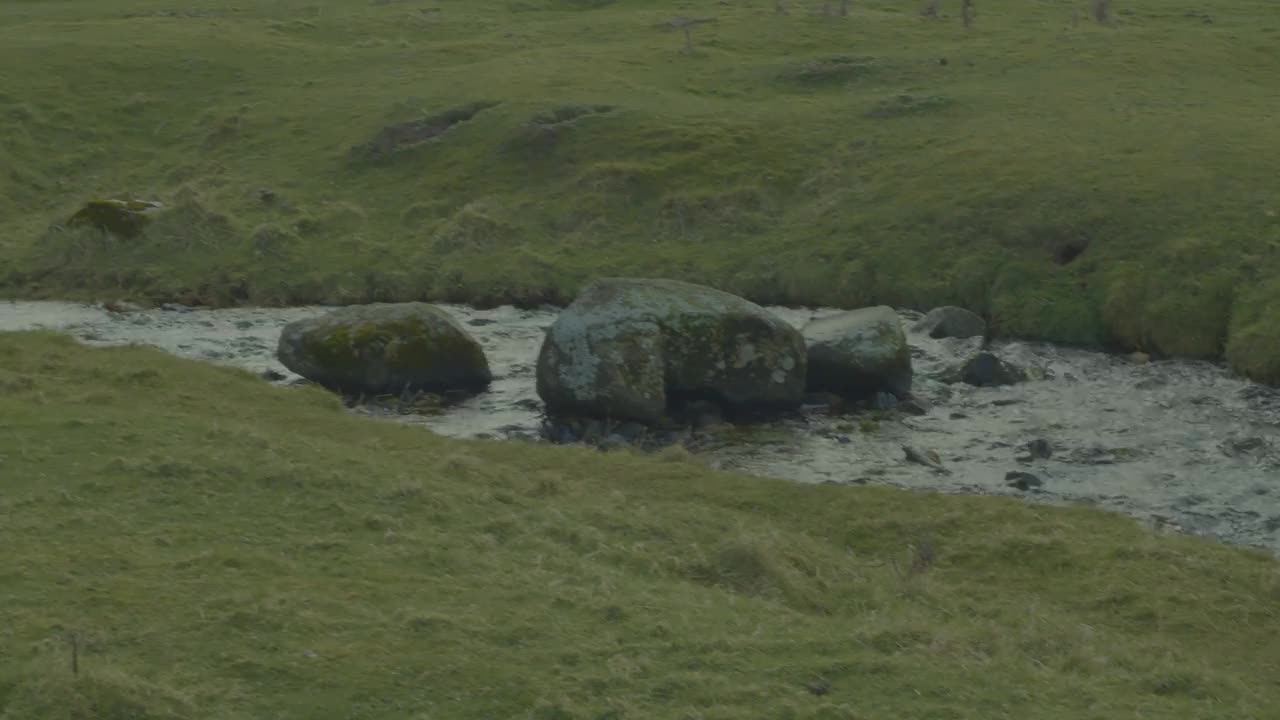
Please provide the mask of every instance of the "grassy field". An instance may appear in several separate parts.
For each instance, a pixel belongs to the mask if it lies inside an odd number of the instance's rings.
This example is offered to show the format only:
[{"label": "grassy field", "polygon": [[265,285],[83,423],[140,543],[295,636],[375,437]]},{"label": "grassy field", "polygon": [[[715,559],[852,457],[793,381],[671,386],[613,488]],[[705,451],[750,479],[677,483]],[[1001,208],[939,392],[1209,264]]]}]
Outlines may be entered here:
[{"label": "grassy field", "polygon": [[[928,21],[912,0],[855,0],[848,18],[823,16],[817,0],[794,0],[790,16],[776,15],[769,0],[628,0],[272,1],[229,6],[220,0],[9,0],[0,11],[0,293],[30,297],[126,297],[222,303],[446,299],[476,303],[564,301],[586,280],[605,274],[660,275],[706,282],[766,302],[852,306],[883,302],[921,308],[955,302],[988,314],[1001,334],[1227,359],[1252,377],[1280,382],[1280,215],[1271,149],[1280,147],[1280,21],[1272,0],[1116,0],[1113,24],[1093,23],[1086,0],[981,0],[975,27],[962,29],[955,0],[942,2],[943,18]],[[55,227],[87,199],[121,193],[164,200],[176,208],[142,239],[112,241]],[[384,128],[422,119],[433,140],[395,148]],[[676,16],[713,20],[692,28],[693,53],[669,23]]]},{"label": "grassy field", "polygon": [[1280,566],[1269,556],[1184,537],[1157,536],[1120,517],[1091,510],[1036,507],[1006,499],[938,496],[883,488],[810,486],[714,473],[676,452],[647,457],[535,445],[444,440],[420,429],[355,418],[323,391],[276,389],[249,375],[134,348],[88,349],[50,334],[3,334],[0,345],[0,717],[94,720],[286,718],[530,718],[539,720],[792,718],[956,720],[1161,718],[1241,720],[1271,718],[1280,702]]}]

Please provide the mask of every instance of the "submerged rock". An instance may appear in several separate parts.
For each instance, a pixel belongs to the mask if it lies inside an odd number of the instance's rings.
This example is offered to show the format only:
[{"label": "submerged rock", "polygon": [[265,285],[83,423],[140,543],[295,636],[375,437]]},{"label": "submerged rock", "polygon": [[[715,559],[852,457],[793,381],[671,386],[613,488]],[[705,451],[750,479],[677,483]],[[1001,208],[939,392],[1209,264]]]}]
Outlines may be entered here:
[{"label": "submerged rock", "polygon": [[977,314],[963,308],[952,306],[945,306],[933,309],[911,328],[917,332],[925,333],[932,338],[962,338],[983,337],[986,332],[986,321]]},{"label": "submerged rock", "polygon": [[479,344],[445,311],[424,303],[374,304],[344,308],[324,316],[297,321],[286,325],[280,336],[277,352],[280,362],[294,372],[328,388],[348,393],[383,394],[422,390],[443,392],[459,390],[471,392],[483,389],[493,380],[487,360]]},{"label": "submerged rock", "polygon": [[913,374],[910,350],[898,316],[893,309],[886,306],[876,306],[812,321],[802,330],[808,346],[808,390],[830,392],[846,397],[872,398],[883,391],[904,400],[910,394]]},{"label": "submerged rock", "polygon": [[989,352],[980,352],[970,358],[956,371],[951,379],[952,382],[960,382],[979,387],[988,387],[1010,385],[1025,381],[1028,377],[1025,371]]},{"label": "submerged rock", "polygon": [[539,355],[536,376],[537,391],[551,413],[659,422],[671,408],[692,400],[711,400],[730,410],[797,408],[803,397],[806,360],[803,336],[786,322],[753,303],[721,291],[673,280],[601,279],[588,287],[549,327]]}]

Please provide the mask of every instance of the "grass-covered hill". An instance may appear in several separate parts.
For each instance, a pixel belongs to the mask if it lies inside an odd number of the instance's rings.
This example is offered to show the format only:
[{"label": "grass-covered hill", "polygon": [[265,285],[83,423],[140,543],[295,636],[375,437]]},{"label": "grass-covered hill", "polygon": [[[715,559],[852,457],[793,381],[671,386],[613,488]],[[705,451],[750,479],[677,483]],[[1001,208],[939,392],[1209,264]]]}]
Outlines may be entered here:
[{"label": "grass-covered hill", "polygon": [[[490,303],[565,300],[588,278],[609,274],[656,275],[703,281],[762,301],[830,305],[959,303],[988,313],[1003,334],[1228,359],[1257,379],[1280,380],[1280,219],[1273,152],[1280,147],[1280,19],[1271,0],[1115,0],[1109,24],[1094,22],[1089,0],[979,0],[973,28],[961,27],[958,0],[942,0],[939,19],[923,18],[916,0],[854,0],[847,17],[823,13],[819,0],[790,0],[783,16],[770,0],[404,0],[225,2],[221,0],[8,0],[0,12],[0,292],[23,296],[164,298],[215,303],[282,303],[420,298]],[[109,242],[91,233],[49,230],[88,199],[115,195],[165,200],[176,209],[141,238]],[[691,26],[692,53],[672,19],[711,20]]]},{"label": "grass-covered hill", "polygon": [[1010,499],[943,496],[872,487],[809,486],[713,473],[678,453],[647,457],[527,444],[448,441],[416,428],[352,417],[326,392],[272,388],[251,375],[136,348],[87,349],[66,338],[37,334],[1,334],[0,353],[0,718],[7,720],[437,719],[644,720],[732,719],[959,720],[1271,719],[1280,703],[1280,567],[1272,557],[1191,538],[1153,535],[1124,518],[1091,510],[1035,507]]}]

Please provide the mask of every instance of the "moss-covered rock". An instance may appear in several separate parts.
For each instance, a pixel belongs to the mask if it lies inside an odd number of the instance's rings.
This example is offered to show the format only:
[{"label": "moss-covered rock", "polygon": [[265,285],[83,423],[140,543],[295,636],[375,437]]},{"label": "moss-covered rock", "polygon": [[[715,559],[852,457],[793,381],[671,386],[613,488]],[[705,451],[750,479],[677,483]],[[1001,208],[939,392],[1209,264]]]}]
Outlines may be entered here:
[{"label": "moss-covered rock", "polygon": [[424,303],[398,304],[374,304],[344,308],[324,316],[290,323],[283,329],[278,346],[278,358],[289,369],[326,387],[343,392],[373,394],[400,393],[411,390],[446,391],[455,390],[480,391],[493,380],[487,360],[479,344],[445,311]]},{"label": "moss-covered rock", "polygon": [[713,289],[677,281],[615,278],[593,282],[557,319],[546,335],[537,364],[537,391],[552,413],[658,422],[671,406],[692,398],[712,400],[731,410],[797,407],[803,397],[806,358],[803,338],[797,330],[761,307],[736,296]]},{"label": "moss-covered rock", "polygon": [[910,349],[899,317],[892,308],[878,305],[812,321],[803,330],[808,347],[808,389],[817,392],[831,392],[849,398],[869,397],[878,392],[887,392],[903,399],[910,394],[913,377]]}]

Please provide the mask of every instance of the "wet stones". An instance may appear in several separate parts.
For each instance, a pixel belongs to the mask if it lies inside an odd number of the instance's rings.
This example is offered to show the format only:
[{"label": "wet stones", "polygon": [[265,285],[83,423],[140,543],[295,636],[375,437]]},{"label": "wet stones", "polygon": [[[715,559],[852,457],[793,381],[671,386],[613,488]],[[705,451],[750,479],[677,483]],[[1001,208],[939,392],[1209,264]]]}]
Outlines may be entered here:
[{"label": "wet stones", "polygon": [[985,320],[977,314],[963,308],[952,306],[944,306],[932,310],[912,327],[913,331],[923,333],[934,339],[949,338],[966,338],[983,337],[988,329]]},{"label": "wet stones", "polygon": [[886,394],[903,400],[910,395],[913,376],[911,353],[897,313],[888,306],[877,306],[844,313],[810,322],[803,331],[808,348],[808,369],[807,388],[812,392],[831,392],[846,398],[871,399],[879,406],[886,404],[879,394]]},{"label": "wet stones", "polygon": [[537,362],[536,386],[549,414],[629,420],[655,425],[668,417],[671,410],[696,401],[712,401],[729,412],[798,408],[803,398],[807,361],[804,340],[799,331],[758,305],[711,288],[670,280],[613,278],[600,280],[588,286],[548,329]]},{"label": "wet stones", "polygon": [[403,394],[413,391],[447,392],[452,391],[475,392],[487,387],[492,378],[487,360],[479,344],[445,311],[424,303],[374,304],[344,308],[324,316],[297,321],[286,325],[280,336],[277,353],[280,362],[291,371],[330,389],[351,394]]}]

